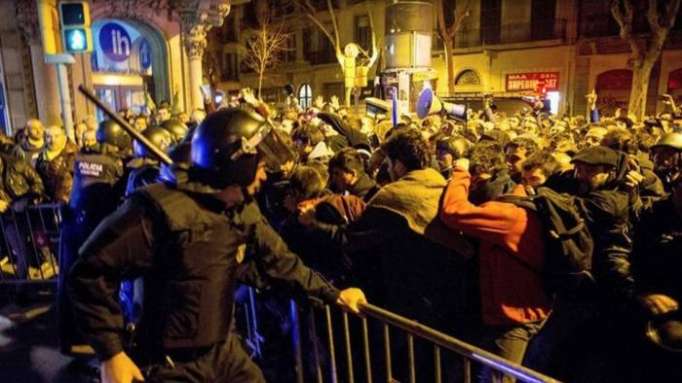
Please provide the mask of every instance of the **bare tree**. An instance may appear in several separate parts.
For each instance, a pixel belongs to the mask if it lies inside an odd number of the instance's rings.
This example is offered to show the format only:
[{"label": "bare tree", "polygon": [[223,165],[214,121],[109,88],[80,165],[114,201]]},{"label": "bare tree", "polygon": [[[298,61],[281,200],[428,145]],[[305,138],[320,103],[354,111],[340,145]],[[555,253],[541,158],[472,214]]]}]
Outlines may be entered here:
[{"label": "bare tree", "polygon": [[[344,75],[345,97],[345,102],[346,106],[350,106],[350,95],[353,89],[365,85],[367,71],[376,63],[379,53],[377,46],[376,34],[371,11],[368,4],[366,2],[371,33],[372,47],[371,54],[363,49],[357,44],[353,43],[349,43],[342,48],[339,31],[337,18],[331,0],[326,1],[327,8],[333,27],[333,35],[329,30],[317,17],[318,10],[311,4],[310,0],[294,0],[295,2],[304,13],[307,18],[312,21],[327,38],[335,50],[337,60]],[[363,63],[357,66],[356,59],[360,53],[368,59]]]},{"label": "bare tree", "polygon": [[652,33],[649,37],[643,38],[633,35],[633,5],[631,0],[611,0],[610,4],[612,16],[620,27],[620,37],[629,44],[632,56],[632,67],[633,75],[628,108],[628,112],[634,115],[640,122],[644,118],[648,89],[651,72],[660,55],[669,32],[674,25],[679,8],[681,0],[666,0],[664,7],[659,7],[657,0],[648,0],[647,20]]},{"label": "bare tree", "polygon": [[[463,5],[456,4],[453,10],[453,17],[451,25],[447,25],[445,17],[445,11],[443,0],[435,0],[434,4],[438,15],[438,34],[443,42],[444,48],[445,61],[447,69],[447,77],[448,91],[451,96],[454,92],[454,62],[452,54],[455,44],[455,36],[462,28],[464,19],[470,14],[469,1],[465,1]],[[444,0],[447,1],[455,1],[453,0]]]},{"label": "bare tree", "polygon": [[256,3],[256,10],[258,26],[246,40],[246,54],[242,63],[254,71],[258,74],[258,90],[257,95],[260,99],[264,74],[266,70],[275,66],[281,61],[281,53],[288,50],[288,41],[292,36],[285,31],[284,23],[272,23],[272,13],[267,3],[267,0],[261,0]]}]

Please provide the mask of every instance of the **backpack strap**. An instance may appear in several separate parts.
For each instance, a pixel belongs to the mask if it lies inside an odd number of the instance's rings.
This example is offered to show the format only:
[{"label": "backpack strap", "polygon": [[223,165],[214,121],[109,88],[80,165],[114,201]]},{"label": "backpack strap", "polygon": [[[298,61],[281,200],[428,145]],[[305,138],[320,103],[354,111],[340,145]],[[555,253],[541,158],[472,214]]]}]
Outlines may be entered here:
[{"label": "backpack strap", "polygon": [[495,201],[514,204],[515,205],[522,208],[536,212],[539,211],[534,201],[535,197],[527,196],[521,196],[506,194],[495,199]]},{"label": "backpack strap", "polygon": [[[495,199],[495,201],[513,204],[519,207],[536,213],[538,212],[538,208],[535,202],[535,196],[532,197],[528,196],[521,196],[506,194]],[[540,275],[542,274],[542,271],[533,266],[528,262],[505,251],[504,253],[521,265],[533,272]]]}]

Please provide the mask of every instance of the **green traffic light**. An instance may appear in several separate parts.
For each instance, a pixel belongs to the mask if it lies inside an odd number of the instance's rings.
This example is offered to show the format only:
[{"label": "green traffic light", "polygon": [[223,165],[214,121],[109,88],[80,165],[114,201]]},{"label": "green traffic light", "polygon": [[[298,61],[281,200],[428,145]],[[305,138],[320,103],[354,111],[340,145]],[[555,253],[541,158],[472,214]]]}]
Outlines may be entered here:
[{"label": "green traffic light", "polygon": [[87,39],[85,30],[82,28],[73,28],[65,31],[66,50],[70,52],[78,52],[87,50]]}]

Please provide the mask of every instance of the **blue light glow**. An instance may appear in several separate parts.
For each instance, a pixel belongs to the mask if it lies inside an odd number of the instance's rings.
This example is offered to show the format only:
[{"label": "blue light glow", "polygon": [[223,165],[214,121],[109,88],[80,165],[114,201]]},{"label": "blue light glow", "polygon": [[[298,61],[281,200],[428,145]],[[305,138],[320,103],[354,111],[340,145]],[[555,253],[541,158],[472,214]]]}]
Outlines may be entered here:
[{"label": "blue light glow", "polygon": [[66,32],[67,48],[68,51],[81,51],[86,50],[87,46],[87,42],[85,32],[81,29],[73,29]]}]

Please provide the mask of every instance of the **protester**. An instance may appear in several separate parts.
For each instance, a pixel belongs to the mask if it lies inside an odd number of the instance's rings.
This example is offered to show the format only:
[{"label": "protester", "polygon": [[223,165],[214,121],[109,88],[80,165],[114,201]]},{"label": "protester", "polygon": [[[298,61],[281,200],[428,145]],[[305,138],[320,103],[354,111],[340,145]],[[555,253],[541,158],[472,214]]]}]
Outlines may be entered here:
[{"label": "protester", "polygon": [[58,126],[49,126],[45,132],[45,147],[38,157],[36,164],[36,169],[40,175],[45,186],[46,197],[49,201],[63,203],[68,203],[71,192],[73,181],[73,169],[76,155],[78,148],[74,143],[68,140],[62,127]]},{"label": "protester", "polygon": [[[249,195],[243,203],[257,202],[264,221],[277,230],[287,244],[326,277],[343,287],[356,284],[366,289],[371,300],[381,306],[566,381],[624,380],[626,371],[636,377],[638,365],[619,372],[615,361],[631,364],[640,356],[646,365],[674,374],[666,366],[675,364],[663,348],[634,340],[646,320],[658,326],[661,342],[677,340],[675,331],[666,332],[665,325],[676,326],[675,264],[670,255],[681,249],[675,238],[677,178],[682,156],[682,116],[673,109],[638,121],[620,112],[612,115],[600,111],[596,91],[588,95],[586,115],[551,115],[537,99],[520,109],[501,112],[487,96],[481,111],[470,108],[465,121],[440,113],[421,118],[399,114],[397,124],[384,116],[370,117],[338,105],[338,99],[317,98],[312,107],[303,107],[291,96],[286,104],[267,105],[245,88],[228,101],[235,107],[248,107],[267,117],[267,125],[278,144],[295,154],[271,172],[257,195]],[[62,232],[69,247],[59,274],[66,275],[90,232],[106,216],[123,203],[123,184],[128,183],[126,194],[132,199],[159,185],[197,184],[189,182],[197,168],[190,142],[203,122],[215,117],[201,109],[183,112],[162,101],[156,110],[132,108],[120,111],[132,126],[177,161],[165,166],[137,141],[131,158],[130,139],[120,128],[112,136],[93,126],[94,116],[76,121],[76,143],[68,142],[62,128],[31,119],[12,139],[0,136],[0,161],[3,181],[0,187],[0,213],[38,201],[66,203]],[[595,282],[588,293],[559,297],[547,290],[542,277],[546,239],[537,213],[509,202],[509,198],[535,199],[548,189],[574,200],[593,243],[590,274]],[[0,261],[4,274],[19,260],[9,255]],[[651,352],[652,357],[635,352],[628,356],[631,343]],[[246,152],[253,150],[248,139],[232,143]],[[188,192],[203,202],[203,189]],[[23,263],[23,273],[40,265]],[[662,365],[654,365],[653,355],[660,356]],[[84,339],[74,339],[66,344],[84,344]],[[113,127],[109,121],[99,128]]]}]

